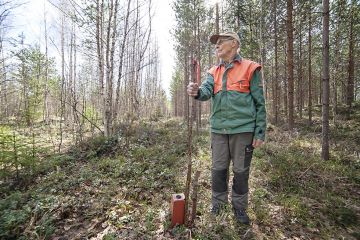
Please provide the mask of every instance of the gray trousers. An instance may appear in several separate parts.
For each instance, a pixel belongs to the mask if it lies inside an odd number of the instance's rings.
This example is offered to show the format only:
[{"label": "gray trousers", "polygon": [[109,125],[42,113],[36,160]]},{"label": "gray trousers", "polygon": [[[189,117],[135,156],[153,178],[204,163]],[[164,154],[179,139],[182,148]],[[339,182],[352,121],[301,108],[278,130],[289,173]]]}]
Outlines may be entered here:
[{"label": "gray trousers", "polygon": [[248,184],[250,164],[251,162],[253,150],[252,142],[253,138],[253,133],[225,134],[221,134],[211,133],[212,161],[212,206],[220,206],[228,202],[228,191],[229,169],[231,159],[233,163],[233,173],[234,173],[231,198],[233,207],[237,209],[246,209],[248,204]]}]

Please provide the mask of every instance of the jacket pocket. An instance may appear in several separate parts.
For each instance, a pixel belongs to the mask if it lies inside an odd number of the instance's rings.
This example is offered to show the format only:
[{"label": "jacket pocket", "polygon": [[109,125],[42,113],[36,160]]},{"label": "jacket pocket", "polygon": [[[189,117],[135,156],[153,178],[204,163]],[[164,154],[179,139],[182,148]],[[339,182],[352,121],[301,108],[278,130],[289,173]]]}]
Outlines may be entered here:
[{"label": "jacket pocket", "polygon": [[250,92],[250,85],[249,81],[248,81],[245,79],[241,79],[236,81],[235,81],[231,83],[228,90],[230,90],[246,93]]}]

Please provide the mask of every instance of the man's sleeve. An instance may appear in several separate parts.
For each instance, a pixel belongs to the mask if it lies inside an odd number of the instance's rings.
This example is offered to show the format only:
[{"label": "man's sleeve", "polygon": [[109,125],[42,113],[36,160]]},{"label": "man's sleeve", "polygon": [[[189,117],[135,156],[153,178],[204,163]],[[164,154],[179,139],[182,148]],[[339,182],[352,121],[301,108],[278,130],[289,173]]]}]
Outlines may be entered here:
[{"label": "man's sleeve", "polygon": [[213,94],[214,84],[214,80],[213,76],[209,73],[208,72],[206,80],[202,83],[199,89],[198,94],[195,98],[196,100],[205,101],[211,98],[212,94]]},{"label": "man's sleeve", "polygon": [[256,139],[265,140],[266,124],[266,114],[265,101],[263,91],[263,86],[260,71],[258,68],[254,73],[250,83],[250,90],[252,97],[253,97],[256,109],[256,120],[255,133],[254,138]]}]

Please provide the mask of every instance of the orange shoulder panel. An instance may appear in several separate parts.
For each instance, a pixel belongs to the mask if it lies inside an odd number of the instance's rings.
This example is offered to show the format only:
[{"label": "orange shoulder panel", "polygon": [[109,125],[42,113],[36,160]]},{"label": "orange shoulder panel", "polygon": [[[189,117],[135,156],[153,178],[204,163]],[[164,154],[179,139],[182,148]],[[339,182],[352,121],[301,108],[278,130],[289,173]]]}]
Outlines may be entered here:
[{"label": "orange shoulder panel", "polygon": [[246,59],[242,59],[240,62],[236,62],[234,63],[234,67],[228,72],[227,77],[228,77],[227,82],[227,90],[230,91],[236,91],[240,92],[249,93],[250,91],[250,82],[252,78],[253,73],[257,68],[262,67],[257,63]]},{"label": "orange shoulder panel", "polygon": [[251,81],[253,75],[256,69],[260,69],[259,70],[261,69],[261,65],[255,62],[252,62],[249,69],[249,74],[248,78],[249,76],[249,81]]},{"label": "orange shoulder panel", "polygon": [[222,90],[222,81],[224,70],[225,68],[221,65],[219,66],[214,66],[207,72],[209,73],[213,76],[214,80],[214,94],[215,94]]}]

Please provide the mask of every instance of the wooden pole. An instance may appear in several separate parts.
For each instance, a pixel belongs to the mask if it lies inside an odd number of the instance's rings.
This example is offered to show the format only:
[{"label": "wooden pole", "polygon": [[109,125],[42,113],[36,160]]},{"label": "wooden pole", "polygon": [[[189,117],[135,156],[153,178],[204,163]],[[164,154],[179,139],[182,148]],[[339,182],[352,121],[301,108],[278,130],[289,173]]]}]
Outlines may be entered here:
[{"label": "wooden pole", "polygon": [[189,226],[193,226],[196,216],[197,207],[197,203],[198,187],[198,182],[200,175],[201,172],[200,171],[196,171],[193,183],[192,200],[192,204],[191,219],[189,225]]},{"label": "wooden pole", "polygon": [[[192,170],[192,135],[193,121],[195,117],[196,111],[196,100],[192,98],[191,103],[191,110],[189,118],[188,131],[188,165],[186,182],[185,195],[185,224],[188,225],[189,221],[188,216],[187,218],[188,212],[188,208],[190,191],[190,187]],[[196,82],[197,74],[196,75],[197,67],[197,62],[196,60],[192,60],[191,65],[191,78],[193,82]]]}]

